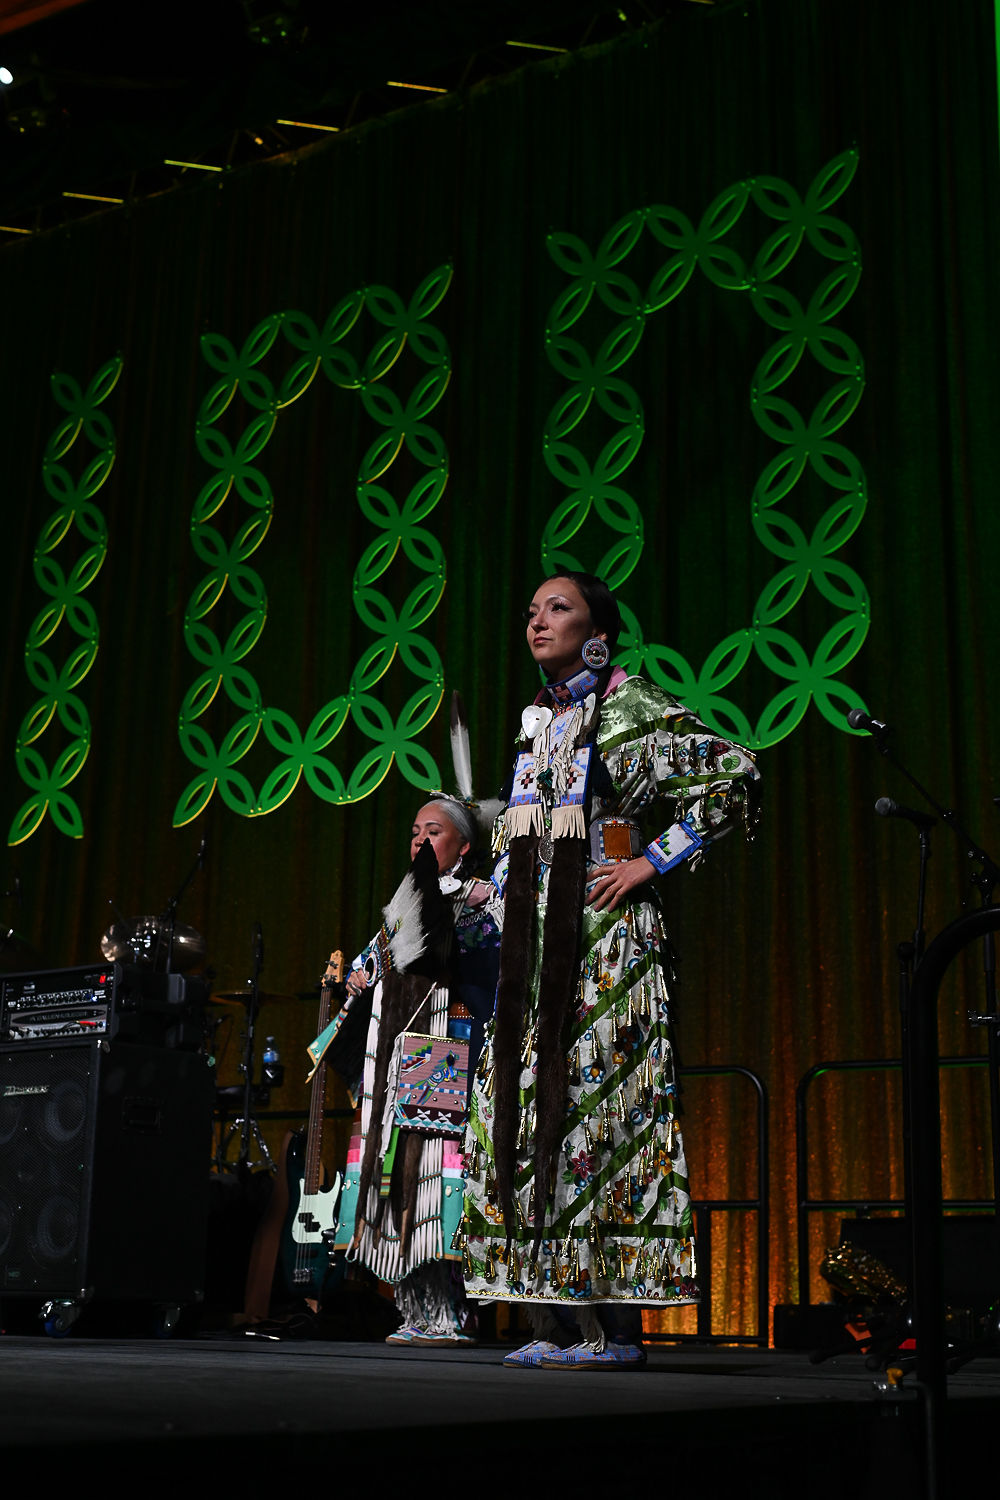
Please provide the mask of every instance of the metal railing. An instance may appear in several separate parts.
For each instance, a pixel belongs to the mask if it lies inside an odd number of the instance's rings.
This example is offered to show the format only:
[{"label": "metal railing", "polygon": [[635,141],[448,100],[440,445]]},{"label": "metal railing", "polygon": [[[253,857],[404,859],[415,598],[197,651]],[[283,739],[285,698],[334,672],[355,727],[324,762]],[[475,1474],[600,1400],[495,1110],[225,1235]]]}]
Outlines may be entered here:
[{"label": "metal railing", "polygon": [[[903,1212],[906,1207],[905,1198],[839,1197],[811,1198],[808,1191],[809,1151],[807,1096],[811,1086],[821,1075],[833,1072],[890,1072],[903,1070],[900,1058],[827,1061],[814,1065],[801,1078],[796,1088],[795,1107],[797,1233],[800,1305],[808,1305],[811,1299],[809,1221],[811,1213],[837,1210]],[[990,1059],[984,1055],[940,1057],[939,1068],[987,1067]],[[943,1200],[943,1207],[953,1210],[993,1210],[994,1199],[955,1199]]]},{"label": "metal railing", "polygon": [[[769,1340],[769,1158],[768,1103],[766,1088],[760,1077],[747,1068],[736,1065],[706,1065],[701,1067],[678,1067],[678,1076],[683,1079],[708,1076],[740,1076],[750,1081],[756,1094],[757,1142],[757,1194],[752,1198],[691,1199],[696,1222],[701,1298],[697,1312],[696,1333],[648,1333],[645,1338],[651,1342],[739,1343],[767,1347]],[[714,1214],[740,1211],[757,1213],[756,1256],[756,1332],[752,1334],[716,1333],[712,1331],[712,1230]]]}]

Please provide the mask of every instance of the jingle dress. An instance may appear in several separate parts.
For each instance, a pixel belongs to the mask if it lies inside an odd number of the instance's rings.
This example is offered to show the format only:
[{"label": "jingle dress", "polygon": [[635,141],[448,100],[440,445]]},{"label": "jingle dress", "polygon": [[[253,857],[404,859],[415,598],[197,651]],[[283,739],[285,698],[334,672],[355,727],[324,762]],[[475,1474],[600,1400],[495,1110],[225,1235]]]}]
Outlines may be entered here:
[{"label": "jingle dress", "polygon": [[[553,1192],[546,1205],[540,1249],[534,1256],[536,1197],[533,1162],[541,958],[551,869],[541,858],[535,864],[537,939],[524,1019],[519,1086],[519,1116],[513,1183],[516,1201],[509,1255],[494,1155],[496,1060],[491,1026],[475,1078],[466,1137],[466,1198],[460,1235],[468,1297],[580,1308],[597,1304],[676,1305],[698,1301],[687,1164],[676,1112],[676,1084],[670,1030],[673,979],[672,958],[654,891],[647,882],[612,913],[584,906],[578,984],[568,1030],[568,1089]],[[590,845],[598,859],[616,846],[621,859],[643,850],[660,873],[700,860],[707,845],[739,823],[751,834],[756,799],[748,790],[758,777],[751,753],[716,736],[680,704],[652,684],[616,669],[603,700],[594,754],[611,775],[589,778],[608,792],[604,799],[592,791]],[[534,740],[535,760],[519,745],[536,772],[550,751],[562,716],[576,710],[572,701],[553,704],[553,725]],[[601,822],[602,809],[615,806],[631,777],[625,818]],[[550,810],[543,809],[542,856],[552,821]],[[588,856],[588,882],[601,866]],[[504,842],[513,826],[509,808]],[[621,824],[642,824],[642,834]]]},{"label": "jingle dress", "polygon": [[[396,1301],[406,1326],[444,1336],[460,1331],[467,1323],[459,1266],[452,1277],[440,1262],[458,1262],[461,1253],[452,1247],[462,1210],[463,1164],[461,1137],[429,1136],[424,1140],[413,1230],[405,1252],[390,1204],[384,1204],[379,1228],[375,1231],[383,1155],[382,1146],[363,1212],[359,1200],[361,1166],[369,1133],[374,1129],[388,1139],[394,1100],[373,1098],[375,1063],[383,1014],[383,984],[385,977],[385,946],[378,935],[353,961],[351,971],[365,969],[374,987],[350,997],[329,1029],[328,1047],[355,1005],[372,1003],[360,1090],[360,1120],[349,1146],[334,1246],[396,1288]],[[486,901],[475,907],[465,901],[475,882],[467,880],[455,897],[455,944],[451,965],[451,983],[432,986],[420,1030],[441,1037],[449,1035],[449,1016],[459,1008],[470,1018],[470,1070],[475,1067],[482,1041],[483,1024],[492,1012],[499,952],[501,904],[497,889],[491,883]],[[365,1220],[358,1245],[351,1250],[359,1217]],[[359,1080],[345,1080],[356,1096]]]}]

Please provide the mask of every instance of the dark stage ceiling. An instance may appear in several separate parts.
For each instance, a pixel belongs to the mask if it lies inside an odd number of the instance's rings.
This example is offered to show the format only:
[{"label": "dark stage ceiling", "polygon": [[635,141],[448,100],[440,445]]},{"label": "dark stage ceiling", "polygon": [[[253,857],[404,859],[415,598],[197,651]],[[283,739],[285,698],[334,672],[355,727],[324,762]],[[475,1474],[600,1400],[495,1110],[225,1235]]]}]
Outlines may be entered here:
[{"label": "dark stage ceiling", "polygon": [[[130,0],[0,0],[0,65],[10,69],[14,80],[0,90],[6,125],[0,132],[0,218],[5,234],[43,231],[78,216],[183,185],[207,170],[230,169],[286,152],[441,94],[459,91],[555,53],[573,51],[711,4],[713,0],[377,0],[288,0],[280,7],[272,0],[168,0],[153,6]],[[728,9],[733,0],[716,0],[715,11]]]}]

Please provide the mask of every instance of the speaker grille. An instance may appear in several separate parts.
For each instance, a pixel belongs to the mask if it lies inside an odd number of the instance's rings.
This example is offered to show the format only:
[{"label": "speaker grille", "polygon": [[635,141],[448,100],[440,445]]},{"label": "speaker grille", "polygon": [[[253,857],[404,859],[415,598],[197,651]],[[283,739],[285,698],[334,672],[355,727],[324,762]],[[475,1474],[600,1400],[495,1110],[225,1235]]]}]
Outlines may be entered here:
[{"label": "speaker grille", "polygon": [[140,1299],[185,1302],[201,1298],[204,1280],[214,1079],[207,1059],[196,1054],[135,1043],[89,1039],[78,1044],[22,1046],[0,1050],[0,1296],[33,1295],[78,1299]]},{"label": "speaker grille", "polygon": [[0,1055],[0,1284],[9,1291],[35,1288],[77,1290],[80,1286],[86,1247],[93,1154],[95,1063],[94,1047],[17,1050]]}]

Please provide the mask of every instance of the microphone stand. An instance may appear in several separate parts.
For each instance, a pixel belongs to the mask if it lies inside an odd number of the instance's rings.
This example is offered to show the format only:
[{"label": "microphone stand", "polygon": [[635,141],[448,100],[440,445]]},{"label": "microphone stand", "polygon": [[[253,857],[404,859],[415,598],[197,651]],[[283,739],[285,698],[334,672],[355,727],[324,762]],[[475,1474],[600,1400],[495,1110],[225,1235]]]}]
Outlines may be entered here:
[{"label": "microphone stand", "polygon": [[[970,864],[970,880],[979,891],[981,908],[992,907],[995,888],[1000,881],[1000,868],[984,848],[980,847],[959,820],[955,810],[943,808],[891,750],[888,742],[889,726],[874,721],[870,731],[879,751],[910,783],[965,846]],[[1000,1048],[998,1044],[995,941],[991,928],[983,935],[985,1004],[983,1013],[967,1012],[967,1020],[973,1025],[987,1026],[990,1078],[990,1105],[992,1136],[992,1167],[995,1204],[1000,1193],[1000,1086]],[[920,928],[922,921],[923,891],[921,887],[917,948],[914,957],[914,969],[923,957]],[[928,849],[921,829],[921,883],[925,878]],[[907,1063],[904,1049],[904,1069]]]},{"label": "microphone stand", "polygon": [[[992,1167],[994,1200],[996,1204],[1000,1188],[1000,1050],[998,1034],[995,941],[992,929],[983,933],[985,1012],[967,1012],[970,1025],[987,1027],[990,1080],[990,1107],[992,1134]],[[985,849],[980,846],[959,820],[955,810],[942,807],[931,794],[907,769],[888,746],[888,727],[880,725],[872,732],[879,751],[910,783],[965,846],[970,865],[970,881],[979,890],[981,908],[994,906],[994,891],[1000,880],[1000,868]],[[925,874],[927,851],[921,829],[921,881]],[[913,966],[918,965],[922,956],[922,937]],[[921,892],[921,921],[923,896]]]},{"label": "microphone stand", "polygon": [[274,1168],[252,1109],[253,1084],[252,1078],[255,1049],[255,1028],[259,1010],[259,977],[263,967],[263,944],[261,923],[255,924],[252,973],[248,982],[250,989],[247,1007],[246,1042],[243,1067],[244,1075],[244,1106],[241,1133],[240,1161],[244,1164],[248,1162],[251,1130],[269,1170]]},{"label": "microphone stand", "polygon": [[[907,779],[965,846],[972,868],[971,881],[980,893],[981,911],[960,917],[937,935],[924,960],[922,927],[923,886],[929,849],[925,842],[926,827],[921,829],[921,881],[912,986],[907,973],[906,1021],[903,1042],[904,1077],[913,1081],[904,1085],[904,1133],[917,1121],[920,1129],[911,1142],[913,1156],[905,1182],[906,1210],[911,1242],[910,1299],[916,1337],[916,1372],[925,1410],[925,1473],[929,1496],[934,1495],[938,1456],[939,1424],[947,1394],[941,1241],[942,1205],[936,997],[946,968],[965,944],[981,938],[985,945],[986,1014],[968,1013],[969,1022],[988,1026],[995,1218],[1000,1177],[1000,1098],[998,1094],[998,1018],[996,1005],[994,929],[1000,925],[1000,911],[993,905],[993,894],[1000,877],[1000,868],[960,823],[955,810],[943,808],[890,750],[888,725],[848,715],[852,727],[867,727],[882,755]],[[923,1096],[914,1102],[911,1091],[919,1084]]]},{"label": "microphone stand", "polygon": [[912,1202],[912,1152],[911,1137],[914,1106],[910,1060],[910,997],[913,975],[923,956],[925,945],[924,916],[928,865],[930,857],[930,826],[919,827],[920,854],[918,878],[916,923],[912,939],[899,942],[896,949],[899,962],[899,976],[898,985],[902,1068],[903,1162],[904,1199],[908,1203]]},{"label": "microphone stand", "polygon": [[[880,754],[888,760],[911,784],[966,847],[969,860],[979,863],[980,868],[971,873],[971,881],[980,891],[982,906],[993,905],[993,889],[1000,881],[1000,869],[987,852],[976,843],[972,836],[959,821],[956,811],[941,806],[927,789],[916,779],[891,750],[888,741],[889,730],[887,726],[876,723],[870,731]],[[995,1000],[995,990],[987,997]]]}]

